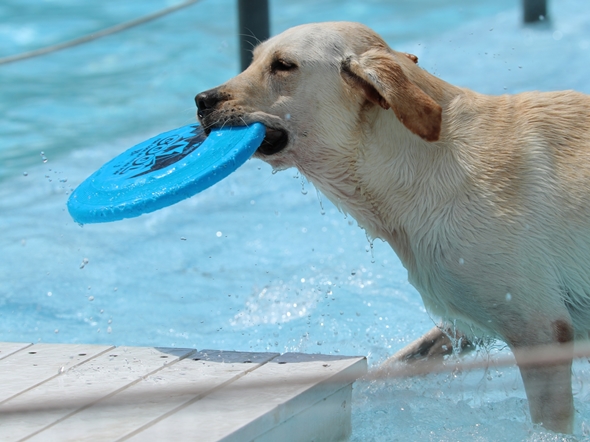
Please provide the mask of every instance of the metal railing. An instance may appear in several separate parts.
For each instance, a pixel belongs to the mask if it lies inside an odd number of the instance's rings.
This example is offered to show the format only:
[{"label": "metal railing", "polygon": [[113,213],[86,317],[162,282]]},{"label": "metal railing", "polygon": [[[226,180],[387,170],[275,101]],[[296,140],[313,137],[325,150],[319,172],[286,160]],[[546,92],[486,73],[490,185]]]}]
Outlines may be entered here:
[{"label": "metal railing", "polygon": [[252,58],[252,50],[258,43],[269,38],[270,34],[270,25],[268,0],[238,0],[238,32],[240,43],[240,55],[241,71],[245,70],[251,62]]},{"label": "metal railing", "polygon": [[532,23],[545,20],[547,19],[547,0],[523,0],[523,19],[525,23]]}]

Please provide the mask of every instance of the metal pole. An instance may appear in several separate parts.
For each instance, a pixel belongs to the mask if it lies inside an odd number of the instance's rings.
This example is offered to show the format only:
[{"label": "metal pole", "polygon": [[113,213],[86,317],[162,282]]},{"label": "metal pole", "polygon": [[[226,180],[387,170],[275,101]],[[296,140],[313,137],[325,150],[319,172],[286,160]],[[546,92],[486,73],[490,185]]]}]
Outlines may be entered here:
[{"label": "metal pole", "polygon": [[238,0],[239,27],[240,51],[241,71],[245,70],[251,62],[252,58],[252,50],[258,43],[269,38],[270,34],[269,27],[269,15],[268,0]]},{"label": "metal pole", "polygon": [[523,0],[523,17],[525,23],[531,23],[541,21],[547,19],[547,0]]}]

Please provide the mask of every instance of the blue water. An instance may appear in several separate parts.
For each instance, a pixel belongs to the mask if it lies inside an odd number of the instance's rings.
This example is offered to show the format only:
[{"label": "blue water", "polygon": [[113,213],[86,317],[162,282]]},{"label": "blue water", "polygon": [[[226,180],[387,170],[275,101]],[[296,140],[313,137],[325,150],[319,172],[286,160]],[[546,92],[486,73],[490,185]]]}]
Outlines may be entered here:
[{"label": "blue water", "polygon": [[[0,67],[0,341],[77,342],[269,351],[294,351],[366,355],[373,366],[432,327],[432,322],[394,253],[378,240],[372,250],[362,230],[328,203],[294,170],[274,174],[266,164],[253,160],[211,189],[181,203],[155,213],[115,223],[80,227],[69,218],[64,206],[71,189],[113,156],[152,135],[195,121],[193,95],[233,77],[238,71],[235,5],[233,1],[206,0],[164,18],[94,42],[35,59]],[[552,1],[550,22],[538,27],[522,27],[516,0],[486,1],[276,1],[271,2],[272,34],[304,22],[330,20],[358,20],[376,29],[394,48],[419,55],[421,66],[450,82],[486,93],[500,94],[532,90],[573,89],[590,93],[587,71],[590,60],[590,4],[584,0]],[[530,424],[523,388],[515,368],[492,367],[487,371],[466,372],[356,385],[353,407],[353,441],[424,440],[562,440]],[[80,2],[72,0],[4,0],[0,5],[0,57],[53,44],[148,14],[175,3],[163,0]],[[589,363],[577,362],[574,377],[577,440],[590,435]],[[474,358],[506,353],[499,344],[484,349]]]}]

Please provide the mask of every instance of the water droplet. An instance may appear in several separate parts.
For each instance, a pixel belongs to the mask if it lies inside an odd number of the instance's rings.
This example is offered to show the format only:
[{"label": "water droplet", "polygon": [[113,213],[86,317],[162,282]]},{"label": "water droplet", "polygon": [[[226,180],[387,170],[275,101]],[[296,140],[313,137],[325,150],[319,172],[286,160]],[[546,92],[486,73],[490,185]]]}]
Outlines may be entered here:
[{"label": "water droplet", "polygon": [[66,370],[64,366],[60,367],[58,370],[58,374],[63,374]]},{"label": "water droplet", "polygon": [[539,20],[542,21],[546,18],[545,17],[544,15],[539,15]]},{"label": "water droplet", "polygon": [[506,293],[506,296],[505,297],[506,301],[511,301],[512,297],[513,296],[509,293]]},{"label": "water droplet", "polygon": [[308,191],[305,188],[305,180],[302,176],[301,183],[301,192],[303,195],[307,195]]},{"label": "water droplet", "polygon": [[222,233],[223,232],[220,231],[216,232],[216,236],[219,237],[223,236],[222,235]]},{"label": "water droplet", "polygon": [[320,204],[320,211],[321,215],[325,215],[326,212],[325,211],[320,191],[316,188],[316,192],[319,204]]},{"label": "water droplet", "polygon": [[54,332],[55,334],[59,333],[59,329],[55,329]]},{"label": "water droplet", "polygon": [[47,291],[47,296],[50,297],[52,296],[52,292],[50,290],[48,293]]},{"label": "water droplet", "polygon": [[108,334],[112,333],[112,328],[109,326],[107,329],[107,333],[110,333]]},{"label": "water droplet", "polygon": [[366,250],[369,252],[370,250],[371,256],[371,263],[375,263],[374,250],[374,241],[365,231],[367,240],[369,243],[369,250]]},{"label": "water droplet", "polygon": [[94,296],[89,296],[88,299],[88,301],[92,302],[94,300]]},{"label": "water droplet", "polygon": [[83,258],[82,263],[81,263],[79,268],[82,269],[89,263],[89,260],[87,258]]},{"label": "water droplet", "polygon": [[459,263],[460,265],[464,265],[464,260],[463,258],[459,258]]},{"label": "water droplet", "polygon": [[290,120],[291,118],[291,114],[287,113],[289,114],[286,114],[284,118],[286,119],[284,120]]},{"label": "water droplet", "polygon": [[42,153],[41,151],[40,155],[42,159],[43,163],[47,163],[48,160],[43,151]]},{"label": "water droplet", "polygon": [[352,276],[356,275],[356,270],[353,269],[351,272],[351,275],[354,275]]},{"label": "water droplet", "polygon": [[24,171],[26,172],[23,172],[23,176],[26,176],[24,177],[28,176],[28,172]]}]

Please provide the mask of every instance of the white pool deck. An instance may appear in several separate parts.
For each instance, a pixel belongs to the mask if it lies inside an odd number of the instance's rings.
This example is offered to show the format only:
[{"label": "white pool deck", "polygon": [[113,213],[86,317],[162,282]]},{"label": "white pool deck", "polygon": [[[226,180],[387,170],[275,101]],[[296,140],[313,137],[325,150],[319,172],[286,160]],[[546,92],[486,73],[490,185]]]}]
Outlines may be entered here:
[{"label": "white pool deck", "polygon": [[350,434],[351,395],[353,382],[366,373],[367,363],[364,357],[330,356],[293,353],[258,353],[170,348],[120,347],[97,345],[0,343],[0,441],[168,441],[265,441],[346,441]]}]

